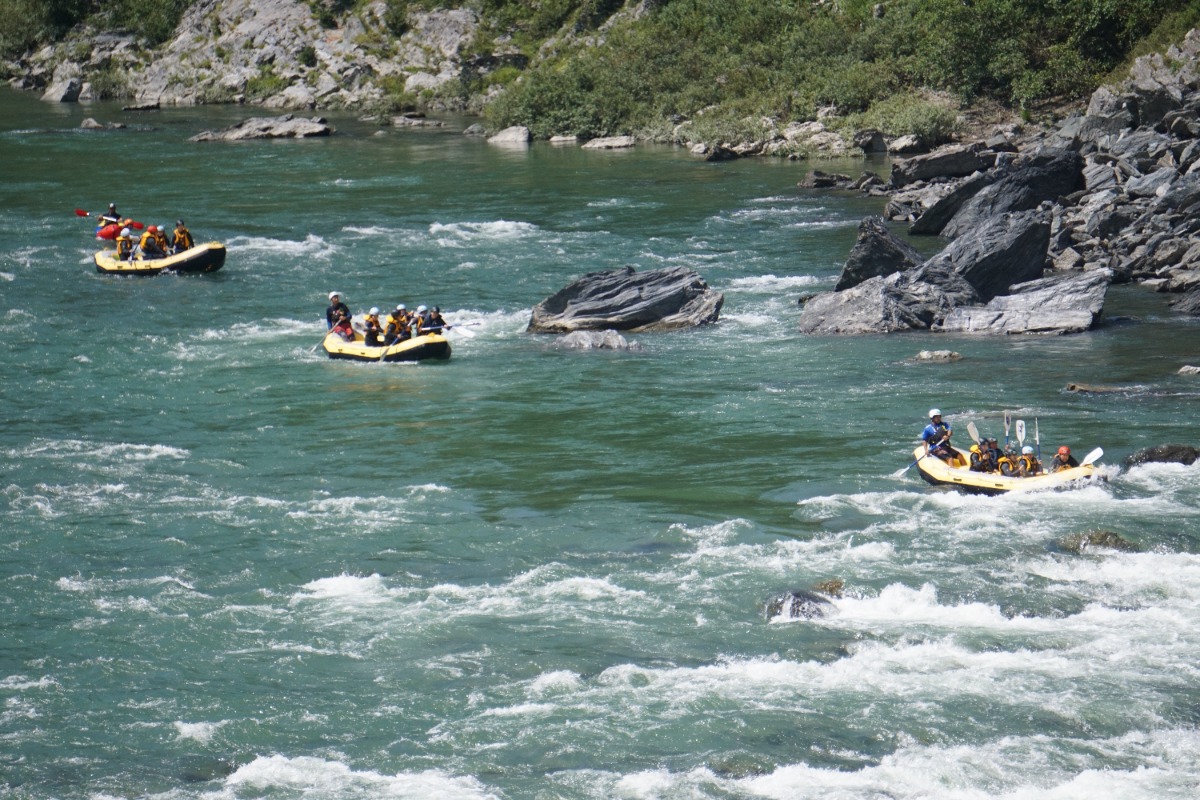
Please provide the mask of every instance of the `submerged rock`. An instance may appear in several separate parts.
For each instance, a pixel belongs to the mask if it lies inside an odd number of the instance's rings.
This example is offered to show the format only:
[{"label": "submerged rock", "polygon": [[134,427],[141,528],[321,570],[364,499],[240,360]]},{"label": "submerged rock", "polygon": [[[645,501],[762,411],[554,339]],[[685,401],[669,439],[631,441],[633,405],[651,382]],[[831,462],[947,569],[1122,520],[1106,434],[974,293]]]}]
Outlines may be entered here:
[{"label": "submerged rock", "polygon": [[1070,383],[1065,386],[1065,390],[1069,392],[1091,394],[1130,394],[1141,390],[1138,387],[1132,386],[1118,386],[1083,383]]},{"label": "submerged rock", "polygon": [[1126,457],[1123,462],[1123,467],[1128,468],[1147,463],[1177,463],[1190,466],[1195,463],[1200,456],[1200,451],[1196,447],[1179,444],[1163,444],[1158,446],[1142,449]]},{"label": "submerged rock", "polygon": [[768,620],[781,616],[796,619],[809,619],[824,616],[833,606],[828,598],[818,593],[806,590],[792,590],[769,600],[766,605],[765,614]]},{"label": "submerged rock", "polygon": [[717,322],[723,301],[723,294],[714,290],[693,270],[683,267],[672,267],[637,273],[632,265],[615,270],[590,273],[578,279],[534,307],[527,331],[537,333],[566,333],[578,330],[656,331],[692,327]]},{"label": "submerged rock", "polygon": [[1118,534],[1110,531],[1098,530],[1071,534],[1060,540],[1058,544],[1060,549],[1065,552],[1081,554],[1090,549],[1098,548],[1128,552],[1136,552],[1141,549],[1135,544],[1125,539]]},{"label": "submerged rock", "polygon": [[615,330],[608,329],[603,331],[579,330],[573,331],[558,338],[555,342],[555,346],[564,349],[586,350],[601,349],[619,351],[638,351],[642,349],[640,343],[628,341]]}]

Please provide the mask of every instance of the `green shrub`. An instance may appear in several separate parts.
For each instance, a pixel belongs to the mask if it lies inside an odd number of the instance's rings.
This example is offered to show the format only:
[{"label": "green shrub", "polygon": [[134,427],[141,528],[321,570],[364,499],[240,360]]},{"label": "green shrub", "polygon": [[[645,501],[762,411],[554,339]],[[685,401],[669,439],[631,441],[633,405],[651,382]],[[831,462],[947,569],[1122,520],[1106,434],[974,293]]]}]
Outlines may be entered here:
[{"label": "green shrub", "polygon": [[248,80],[244,92],[249,100],[261,100],[280,93],[290,85],[289,81],[275,73],[273,66],[265,64],[260,66],[258,74]]},{"label": "green shrub", "polygon": [[128,76],[124,71],[111,67],[103,70],[89,74],[88,79],[95,97],[99,99],[122,99],[134,96]]},{"label": "green shrub", "polygon": [[314,47],[310,45],[303,45],[297,53],[297,59],[300,64],[306,67],[312,68],[316,66],[318,62],[316,51]]},{"label": "green shrub", "polygon": [[163,43],[172,38],[184,13],[195,0],[107,0],[101,7],[101,14],[107,21],[110,26],[129,30],[147,41],[151,46]]},{"label": "green shrub", "polygon": [[842,123],[843,128],[855,130],[875,128],[890,136],[913,134],[920,136],[925,142],[932,146],[951,141],[958,128],[958,115],[955,110],[944,103],[929,99],[919,94],[908,92],[886,98],[874,104],[864,113],[848,116]]},{"label": "green shrub", "polygon": [[398,37],[403,35],[408,29],[408,20],[409,0],[385,0],[383,19],[385,26],[391,34]]}]

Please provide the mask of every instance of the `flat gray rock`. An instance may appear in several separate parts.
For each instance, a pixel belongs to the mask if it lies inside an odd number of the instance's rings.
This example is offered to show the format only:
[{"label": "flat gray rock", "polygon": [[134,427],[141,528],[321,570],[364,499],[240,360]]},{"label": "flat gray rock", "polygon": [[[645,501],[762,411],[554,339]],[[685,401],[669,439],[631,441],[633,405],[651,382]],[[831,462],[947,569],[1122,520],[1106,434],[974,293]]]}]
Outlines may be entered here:
[{"label": "flat gray rock", "polygon": [[335,131],[323,118],[297,118],[290,114],[275,117],[254,117],[227,128],[215,131],[205,131],[190,138],[192,142],[211,141],[233,141],[270,138],[304,138],[328,136]]},{"label": "flat gray rock", "polygon": [[995,297],[985,306],[959,306],[946,316],[939,328],[944,332],[999,334],[1057,334],[1082,332],[1091,329],[1100,319],[1112,274],[1111,270],[1099,269],[1077,274],[1057,275],[1013,287],[1013,293]]}]

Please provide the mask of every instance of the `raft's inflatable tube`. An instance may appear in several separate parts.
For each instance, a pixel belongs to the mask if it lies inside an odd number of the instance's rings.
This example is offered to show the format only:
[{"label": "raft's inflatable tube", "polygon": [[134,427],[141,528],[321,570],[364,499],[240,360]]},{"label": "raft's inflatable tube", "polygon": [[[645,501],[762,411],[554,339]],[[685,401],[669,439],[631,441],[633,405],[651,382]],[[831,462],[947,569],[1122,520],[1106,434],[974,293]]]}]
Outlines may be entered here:
[{"label": "raft's inflatable tube", "polygon": [[997,472],[985,473],[972,471],[965,465],[969,464],[969,454],[955,448],[958,458],[957,465],[952,465],[934,456],[924,456],[924,446],[920,445],[912,453],[922,478],[932,485],[947,486],[969,493],[995,495],[1013,491],[1027,491],[1054,488],[1065,488],[1080,485],[1095,478],[1102,478],[1092,464],[1027,477],[1009,476]]},{"label": "raft's inflatable tube", "polygon": [[371,362],[393,362],[450,359],[451,349],[449,341],[442,334],[424,334],[387,347],[379,346],[367,346],[361,333],[356,332],[354,342],[347,341],[331,331],[325,337],[322,343],[325,350],[330,358]]},{"label": "raft's inflatable tube", "polygon": [[164,272],[185,273],[204,273],[218,271],[225,263],[226,247],[217,241],[198,245],[181,253],[158,259],[143,259],[139,253],[133,260],[118,260],[116,251],[98,251],[94,257],[97,271],[104,274],[150,276]]}]

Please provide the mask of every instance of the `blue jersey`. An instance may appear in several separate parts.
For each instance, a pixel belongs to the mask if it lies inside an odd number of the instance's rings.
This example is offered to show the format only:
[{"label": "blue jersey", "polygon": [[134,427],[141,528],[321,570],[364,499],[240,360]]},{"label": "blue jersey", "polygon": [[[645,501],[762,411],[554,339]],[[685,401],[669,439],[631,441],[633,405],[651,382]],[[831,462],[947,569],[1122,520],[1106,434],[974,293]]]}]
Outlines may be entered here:
[{"label": "blue jersey", "polygon": [[951,431],[951,427],[944,421],[936,424],[931,423],[926,426],[921,436],[922,440],[928,445],[932,445],[945,437],[950,435]]}]

